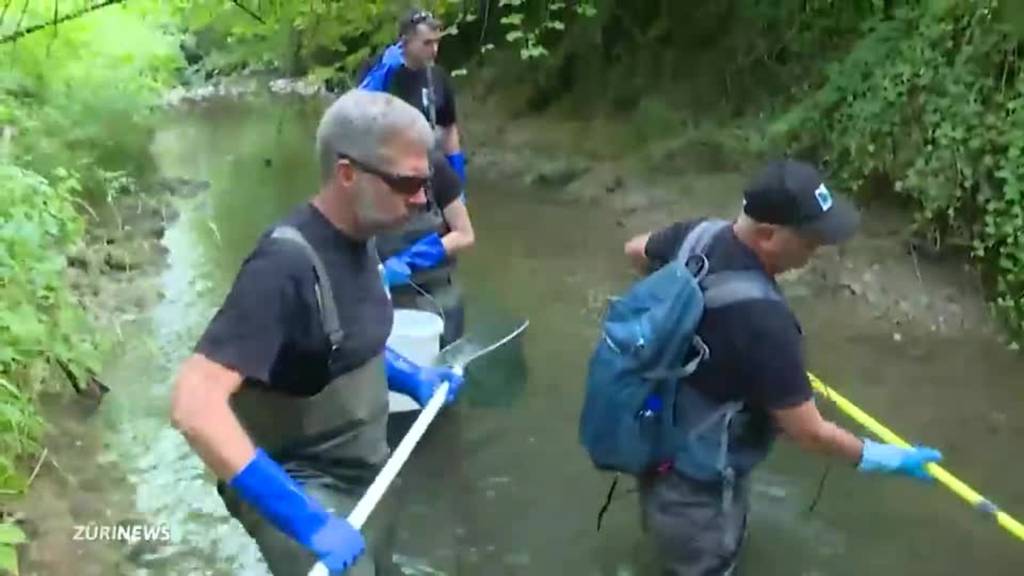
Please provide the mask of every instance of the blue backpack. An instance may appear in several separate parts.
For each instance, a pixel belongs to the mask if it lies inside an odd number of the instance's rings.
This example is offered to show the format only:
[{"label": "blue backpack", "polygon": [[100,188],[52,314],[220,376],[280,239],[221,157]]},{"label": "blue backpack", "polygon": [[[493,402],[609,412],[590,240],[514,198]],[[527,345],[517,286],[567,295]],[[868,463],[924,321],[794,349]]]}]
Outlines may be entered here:
[{"label": "blue backpack", "polygon": [[636,283],[622,296],[611,300],[605,314],[602,333],[589,362],[584,401],[579,423],[579,438],[597,469],[637,475],[672,464],[687,444],[685,423],[676,420],[692,411],[676,409],[677,391],[681,381],[693,373],[711,352],[697,334],[697,329],[706,309],[757,298],[778,298],[777,292],[768,278],[759,271],[725,271],[709,274],[706,251],[715,235],[730,224],[723,220],[703,220],[687,235],[676,259]]},{"label": "blue backpack", "polygon": [[388,46],[385,50],[375,61],[359,82],[358,88],[371,91],[383,92],[387,90],[390,73],[396,68],[400,67],[403,63],[402,47],[399,42]]}]

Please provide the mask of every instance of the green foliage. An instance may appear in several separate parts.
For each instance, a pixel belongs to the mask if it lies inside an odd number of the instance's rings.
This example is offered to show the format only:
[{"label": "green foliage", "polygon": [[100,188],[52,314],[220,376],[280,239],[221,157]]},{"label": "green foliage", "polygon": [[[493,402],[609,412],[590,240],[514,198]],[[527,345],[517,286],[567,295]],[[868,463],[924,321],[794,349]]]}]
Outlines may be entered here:
[{"label": "green foliage", "polygon": [[[497,11],[503,13],[498,20],[502,33],[502,39],[517,49],[520,59],[525,61],[550,56],[548,46],[558,40],[574,16],[594,17],[597,13],[592,0],[579,0],[567,3],[559,0],[552,2],[532,2],[528,0],[497,0]],[[475,21],[479,19],[482,13],[485,18],[493,8],[489,0],[479,11],[470,11],[460,15],[460,20]],[[494,44],[486,44],[480,47],[481,53],[486,53]]]},{"label": "green foliage", "polygon": [[17,557],[16,546],[26,541],[26,536],[22,530],[17,526],[13,524],[0,524],[0,570],[13,576],[18,576],[19,572]]},{"label": "green foliage", "polygon": [[69,290],[65,276],[67,252],[81,241],[84,225],[82,217],[76,212],[72,195],[78,190],[78,182],[68,175],[54,186],[41,176],[8,163],[0,163],[0,269],[0,374],[0,488],[22,489],[16,467],[18,457],[36,452],[41,425],[33,405],[35,394],[47,385],[53,374],[53,363],[58,360],[79,371],[99,370],[99,342],[80,306]]},{"label": "green foliage", "polygon": [[[201,66],[208,72],[218,74],[238,72],[247,69],[269,69],[295,76],[308,74],[317,79],[350,76],[366,58],[395,39],[397,18],[408,8],[408,3],[391,0],[345,0],[332,2],[297,0],[264,3],[242,2],[249,10],[244,10],[230,0],[198,0],[179,4],[176,14],[183,26],[193,37],[193,46],[204,57]],[[434,14],[443,19],[451,15],[457,4],[445,1],[434,3]]]},{"label": "green foliage", "polygon": [[[178,5],[177,15],[190,36],[189,45],[203,58],[200,66],[209,74],[235,73],[247,70],[272,70],[293,76],[306,75],[317,81],[329,79],[350,83],[354,73],[365,60],[396,40],[398,18],[409,9],[410,3],[404,0],[345,0],[332,2],[295,0],[268,3],[236,2],[229,0],[199,0]],[[546,45],[565,29],[572,15],[593,16],[596,12],[591,0],[540,2],[525,0],[490,0],[472,5],[456,0],[436,0],[420,4],[447,25],[445,35],[481,39],[480,43],[460,55],[484,54],[494,48],[496,43],[509,43],[524,61],[548,55]]]},{"label": "green foliage", "polygon": [[[0,490],[21,491],[26,485],[21,473],[25,460],[37,452],[42,425],[36,407],[37,393],[63,378],[58,362],[80,378],[99,369],[102,340],[70,288],[66,274],[68,252],[81,244],[86,224],[78,210],[93,202],[135,189],[135,182],[146,169],[152,109],[181,66],[176,38],[170,33],[158,2],[134,2],[129,5],[107,7],[27,35],[14,42],[0,44],[0,57],[6,65],[0,70],[0,340]],[[51,21],[55,15],[83,8],[86,3],[33,0],[0,20],[0,37]],[[0,564],[8,558],[6,549],[0,547]]]},{"label": "green foliage", "polygon": [[[639,141],[633,147],[660,146],[680,137],[667,127],[684,125],[686,117],[732,126],[770,126],[766,139],[759,129],[751,139],[778,151],[780,146],[825,160],[832,166],[840,187],[865,190],[886,182],[913,209],[913,231],[930,239],[936,247],[964,247],[976,258],[994,294],[993,303],[1014,330],[1024,335],[1024,174],[1021,167],[1024,143],[1024,74],[1019,57],[1024,30],[1024,6],[1007,0],[753,0],[670,2],[594,0],[590,18],[568,22],[563,38],[543,44],[550,55],[537,70],[524,71],[505,65],[494,84],[500,91],[523,93],[527,109],[536,110],[557,104],[584,118],[608,111],[631,120],[629,134]],[[562,3],[498,0],[505,41],[522,44],[524,59],[540,53],[530,50],[530,32],[543,28]]]},{"label": "green foliage", "polygon": [[[148,147],[150,111],[162,95],[163,88],[173,81],[182,63],[176,37],[166,30],[167,18],[156,9],[159,3],[133,3],[132,7],[110,7],[30,35],[12,43],[0,45],[0,59],[9,64],[0,71],[0,124],[13,133],[13,154],[17,161],[49,179],[60,168],[78,175],[84,192],[103,197],[110,191],[110,183],[126,173],[138,173],[146,168],[141,151]],[[74,8],[54,0],[31,1],[21,27],[51,20],[55,4],[65,10]],[[16,29],[17,20],[8,15],[0,27],[0,32],[9,33]]]},{"label": "green foliage", "polygon": [[1020,37],[1000,19],[999,1],[989,0],[971,3],[909,2],[889,15],[869,18],[861,38],[847,56],[830,65],[824,84],[775,123],[773,129],[791,149],[817,152],[829,162],[843,186],[858,189],[881,178],[894,182],[894,189],[915,208],[915,228],[939,246],[968,246],[993,280],[995,306],[1015,331],[1024,332],[1024,167],[1021,162],[1024,131],[1024,71],[1019,64]]}]

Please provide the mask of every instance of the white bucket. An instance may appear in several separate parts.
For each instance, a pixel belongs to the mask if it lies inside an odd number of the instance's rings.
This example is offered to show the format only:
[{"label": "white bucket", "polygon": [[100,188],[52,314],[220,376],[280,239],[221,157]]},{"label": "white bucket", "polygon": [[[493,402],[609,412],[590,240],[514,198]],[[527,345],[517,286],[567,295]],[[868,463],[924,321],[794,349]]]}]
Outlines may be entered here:
[{"label": "white bucket", "polygon": [[[442,318],[435,313],[414,309],[395,309],[393,327],[387,343],[389,347],[411,361],[422,366],[432,365],[440,349],[440,341],[444,326]],[[408,396],[389,392],[390,412],[401,412],[420,409],[417,403]]]}]

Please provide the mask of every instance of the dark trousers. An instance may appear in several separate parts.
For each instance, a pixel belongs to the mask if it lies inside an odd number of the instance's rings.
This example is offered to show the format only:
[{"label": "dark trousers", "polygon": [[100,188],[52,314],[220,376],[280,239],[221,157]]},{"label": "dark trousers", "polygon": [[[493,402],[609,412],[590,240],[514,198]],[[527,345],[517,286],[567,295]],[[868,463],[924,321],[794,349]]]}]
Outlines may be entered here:
[{"label": "dark trousers", "polygon": [[748,508],[748,489],[744,480],[736,482],[731,500],[724,498],[721,483],[700,483],[673,472],[668,472],[639,479],[639,489],[643,528],[653,540],[662,566],[661,574],[668,576],[731,576],[735,573],[737,561],[745,534]]}]

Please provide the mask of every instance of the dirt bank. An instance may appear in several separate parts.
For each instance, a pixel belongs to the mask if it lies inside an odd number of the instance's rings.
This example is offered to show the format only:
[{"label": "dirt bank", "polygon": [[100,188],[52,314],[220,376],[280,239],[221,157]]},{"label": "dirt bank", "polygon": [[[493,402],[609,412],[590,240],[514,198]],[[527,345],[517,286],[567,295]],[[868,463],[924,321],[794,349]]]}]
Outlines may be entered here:
[{"label": "dirt bank", "polygon": [[[135,518],[132,498],[110,499],[109,493],[133,494],[128,480],[106,453],[103,436],[96,432],[97,410],[104,394],[94,385],[79,394],[51,393],[42,398],[42,413],[48,427],[41,444],[46,448],[27,496],[7,507],[7,512],[18,521],[28,535],[28,543],[20,549],[20,565],[23,576],[63,574],[98,575],[129,573],[135,560],[153,551],[154,543],[101,535],[100,528],[145,526],[143,519]],[[143,344],[124,341],[121,331],[161,299],[158,278],[164,266],[166,249],[160,241],[169,224],[176,218],[175,200],[200,193],[209,185],[204,182],[164,179],[154,183],[150,190],[92,208],[87,221],[87,233],[83,248],[69,256],[69,281],[98,327],[110,340],[116,353],[118,347]]]},{"label": "dirt bank", "polygon": [[[600,204],[617,213],[618,230],[608,232],[612,240],[623,242],[631,235],[678,220],[708,214],[731,218],[738,210],[743,186],[761,160],[746,156],[706,131],[683,133],[649,147],[618,143],[635,141],[626,125],[617,126],[602,119],[571,121],[549,117],[511,117],[491,103],[467,98],[462,113],[468,127],[465,138],[470,173],[481,171],[532,186],[544,186],[559,200]],[[987,310],[978,276],[961,257],[934,254],[916,247],[907,230],[911,216],[890,206],[862,206],[864,224],[860,236],[841,249],[828,249],[807,268],[782,278],[790,296],[813,297],[827,294],[838,298],[851,322],[870,322],[875,330],[884,325],[897,343],[916,334],[994,338],[1013,348]]]},{"label": "dirt bank", "polygon": [[[80,574],[85,576],[133,573],[143,560],[148,570],[161,562],[161,543],[100,534],[102,527],[153,527],[137,515],[132,480],[123,472],[106,441],[100,408],[104,392],[94,384],[81,394],[51,393],[42,397],[42,413],[48,428],[41,444],[46,448],[27,496],[2,507],[7,517],[16,520],[28,534],[28,542],[18,550],[22,575]],[[167,249],[163,242],[165,232],[178,216],[177,202],[207,191],[209,182],[178,178],[158,178],[136,193],[115,197],[112,201],[85,208],[88,229],[82,248],[69,255],[68,279],[83,305],[112,345],[112,356],[125,347],[154,346],[152,342],[127,340],[132,322],[141,321],[163,297],[160,278],[166,264]],[[240,99],[263,92],[309,97],[322,93],[320,89],[298,79],[276,79],[257,75],[215,79],[208,85],[171,90],[163,103],[168,108],[185,108],[221,98]]]}]

